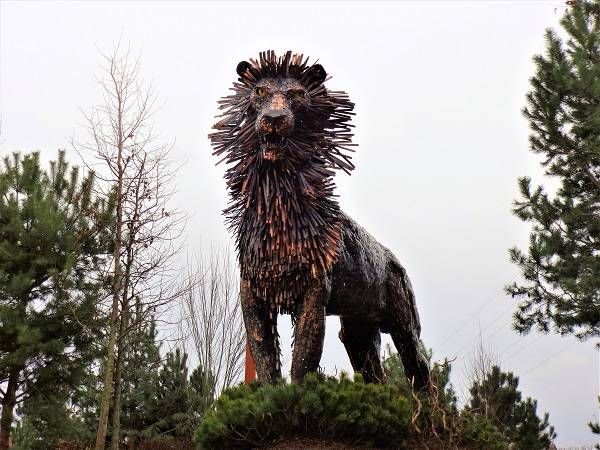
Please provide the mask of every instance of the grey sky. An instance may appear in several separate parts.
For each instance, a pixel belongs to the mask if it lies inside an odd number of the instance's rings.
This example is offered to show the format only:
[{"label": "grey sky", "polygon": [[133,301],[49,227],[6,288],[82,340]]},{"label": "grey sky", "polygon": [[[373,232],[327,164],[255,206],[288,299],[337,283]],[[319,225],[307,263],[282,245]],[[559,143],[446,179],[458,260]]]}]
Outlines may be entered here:
[{"label": "grey sky", "polygon": [[[557,27],[563,4],[562,0],[495,2],[383,2],[238,3],[166,2],[0,2],[0,109],[2,123],[0,152],[41,150],[45,159],[53,158],[83,121],[78,107],[87,109],[98,100],[99,89],[94,80],[100,61],[97,49],[108,51],[120,37],[142,53],[142,74],[154,84],[164,105],[156,117],[156,128],[167,141],[176,138],[174,157],[182,166],[178,179],[177,206],[191,214],[187,238],[190,250],[229,242],[220,212],[227,203],[221,165],[215,168],[207,135],[214,120],[217,99],[226,94],[235,76],[235,64],[266,49],[299,51],[318,59],[333,77],[327,87],[347,91],[356,103],[356,169],[352,176],[337,176],[342,207],[382,243],[392,249],[406,267],[415,287],[425,343],[434,348],[434,358],[455,357],[452,382],[464,394],[464,371],[480,329],[485,343],[499,352],[503,367],[517,373],[523,393],[538,399],[540,411],[549,411],[551,423],[557,427],[559,446],[591,444],[594,440],[585,423],[599,416],[596,399],[599,387],[598,353],[591,342],[578,343],[572,338],[532,335],[519,338],[510,328],[511,303],[502,290],[518,273],[507,257],[508,247],[527,244],[528,228],[510,214],[511,200],[517,196],[516,177],[527,174],[541,180],[537,158],[528,151],[528,126],[520,114],[533,70],[531,55],[544,50],[543,33],[547,26]],[[351,367],[337,337],[338,319],[330,318],[322,364],[329,373]],[[284,332],[284,358],[289,359],[289,332]],[[77,156],[69,151],[70,161],[77,162]]]}]

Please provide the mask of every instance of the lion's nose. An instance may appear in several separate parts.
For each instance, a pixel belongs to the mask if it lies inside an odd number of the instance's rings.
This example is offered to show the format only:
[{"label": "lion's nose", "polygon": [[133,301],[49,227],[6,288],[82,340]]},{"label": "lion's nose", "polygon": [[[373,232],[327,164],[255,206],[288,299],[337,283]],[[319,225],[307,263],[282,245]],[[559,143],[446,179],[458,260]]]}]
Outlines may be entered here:
[{"label": "lion's nose", "polygon": [[274,131],[278,134],[284,136],[288,136],[292,133],[294,125],[294,120],[292,115],[288,114],[285,110],[279,109],[273,109],[266,111],[263,117],[263,129],[267,129],[269,133]]}]

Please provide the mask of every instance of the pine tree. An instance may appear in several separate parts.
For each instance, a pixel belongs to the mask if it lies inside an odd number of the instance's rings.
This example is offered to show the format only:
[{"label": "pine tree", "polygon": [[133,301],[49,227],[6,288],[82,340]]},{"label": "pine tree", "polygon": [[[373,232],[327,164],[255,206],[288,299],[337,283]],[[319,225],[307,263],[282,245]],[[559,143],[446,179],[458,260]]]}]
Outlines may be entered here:
[{"label": "pine tree", "polygon": [[[446,359],[441,362],[431,362],[432,350],[424,347],[421,342],[421,350],[427,357],[431,366],[431,375],[432,381],[435,385],[437,398],[434,400],[448,410],[454,412],[458,412],[457,397],[454,388],[450,382],[450,375],[452,368],[451,362]],[[386,383],[396,385],[408,399],[412,396],[413,387],[410,384],[405,374],[400,355],[388,345],[386,349],[387,357],[384,358],[383,365],[386,377]]]},{"label": "pine tree", "polygon": [[215,399],[216,392],[215,391],[216,382],[215,377],[209,369],[198,366],[192,372],[189,379],[189,386],[191,410],[191,420],[199,422],[200,419],[213,403]]},{"label": "pine tree", "polygon": [[76,166],[70,169],[63,152],[59,152],[58,159],[50,164],[50,171],[42,171],[37,153],[22,156],[16,153],[4,159],[0,172],[0,374],[2,415],[0,421],[0,449],[8,448],[14,409],[24,396],[34,392],[47,392],[59,387],[75,386],[83,375],[88,350],[100,333],[97,306],[102,281],[93,279],[103,260],[107,239],[104,224],[110,221],[112,208],[92,195],[93,173],[81,178]]},{"label": "pine tree", "polygon": [[168,352],[159,374],[156,387],[156,397],[151,411],[154,422],[152,426],[152,433],[177,437],[192,437],[196,425],[193,419],[188,376],[187,354],[176,347],[174,352]]},{"label": "pine tree", "polygon": [[[123,357],[121,413],[120,415],[122,435],[127,436],[128,442],[137,440],[150,434],[147,430],[155,423],[151,414],[156,395],[159,370],[161,366],[160,346],[156,340],[158,332],[155,319],[151,318],[147,321],[135,321],[139,324],[125,336],[126,342],[122,347],[124,353]],[[136,313],[141,314],[141,307],[138,303],[136,307]]]},{"label": "pine tree", "polygon": [[533,188],[529,177],[519,178],[522,199],[515,201],[514,214],[522,220],[533,223],[528,252],[524,253],[515,247],[510,250],[510,259],[521,268],[524,281],[506,287],[509,293],[522,299],[514,316],[514,326],[518,331],[527,332],[534,326],[547,333],[552,327],[562,334],[571,333],[583,338],[600,335],[600,2],[579,1],[562,17],[561,24],[568,36],[566,46],[555,32],[548,30],[546,34],[547,47],[545,56],[535,56],[536,73],[531,80],[532,89],[527,97],[527,106],[523,112],[531,127],[530,143],[532,151],[543,156],[542,164],[547,174],[561,182],[554,196],[541,186]]},{"label": "pine tree", "polygon": [[541,420],[537,415],[537,401],[530,398],[523,400],[521,392],[517,389],[519,380],[511,373],[502,372],[498,366],[493,366],[490,372],[485,375],[482,380],[474,382],[470,388],[470,400],[465,410],[475,416],[481,416],[491,421],[505,436],[508,441],[516,444],[518,449],[537,450],[544,450],[548,448],[552,439],[556,436],[553,427],[549,425],[547,412]]},{"label": "pine tree", "polygon": [[73,386],[53,386],[51,390],[42,392],[34,391],[24,400],[22,406],[18,409],[18,413],[30,426],[32,433],[31,449],[44,450],[58,446],[59,441],[65,441],[89,443],[93,437],[93,428],[88,426],[83,417],[74,411],[72,402]]}]

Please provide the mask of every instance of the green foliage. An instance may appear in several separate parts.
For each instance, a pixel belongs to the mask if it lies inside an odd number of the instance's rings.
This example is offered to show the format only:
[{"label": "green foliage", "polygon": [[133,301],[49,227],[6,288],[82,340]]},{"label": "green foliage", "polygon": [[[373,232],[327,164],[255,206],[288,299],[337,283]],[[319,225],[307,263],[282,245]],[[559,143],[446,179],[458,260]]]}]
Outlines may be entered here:
[{"label": "green foliage", "polygon": [[[472,449],[499,450],[507,449],[508,445],[506,438],[488,418],[471,414],[468,410],[459,411],[456,394],[450,382],[451,364],[448,360],[438,363],[434,363],[431,368],[431,387],[428,392],[414,393],[411,388],[406,378],[399,355],[388,347],[388,356],[383,363],[387,379],[387,383],[396,385],[406,397],[410,399],[413,411],[412,424],[412,435],[407,444],[409,448]],[[431,358],[431,351],[424,351]]]},{"label": "green foliage", "polygon": [[37,434],[35,429],[31,423],[27,420],[25,421],[17,422],[15,426],[12,434],[13,438],[13,450],[33,450],[36,442],[36,438]]},{"label": "green foliage", "polygon": [[364,384],[358,376],[354,382],[344,375],[339,379],[311,374],[300,384],[289,384],[282,382],[276,385],[242,385],[226,390],[216,402],[212,411],[208,412],[197,431],[196,438],[200,448],[211,449],[253,448],[287,437],[299,435],[338,439],[364,445],[386,447],[398,447],[407,435],[411,414],[409,402],[394,385]]},{"label": "green foliage", "polygon": [[508,449],[505,436],[499,431],[497,427],[484,417],[473,415],[466,411],[463,411],[459,418],[459,423],[457,428],[461,431],[458,440],[458,445],[464,446],[471,449],[492,450],[504,450]]},{"label": "green foliage", "polygon": [[531,127],[530,143],[532,151],[542,155],[547,174],[559,180],[560,186],[555,195],[549,195],[542,186],[532,188],[530,177],[519,178],[519,183],[522,199],[515,201],[514,214],[522,220],[533,224],[527,255],[516,247],[510,250],[510,260],[520,267],[525,281],[508,286],[507,291],[514,296],[522,299],[514,316],[514,326],[518,331],[527,332],[534,326],[547,333],[552,326],[560,333],[573,333],[580,337],[600,336],[600,6],[598,2],[578,1],[562,18],[561,23],[568,36],[566,44],[550,29],[546,35],[547,47],[546,54],[535,56],[536,72],[531,81],[532,90],[527,97],[528,104],[523,112]]},{"label": "green foliage", "polygon": [[200,366],[197,366],[192,372],[190,376],[189,383],[190,398],[192,410],[200,417],[208,410],[215,400],[215,392],[216,380],[210,369],[206,370]]},{"label": "green foliage", "polygon": [[[110,234],[104,225],[111,222],[112,205],[93,195],[94,175],[90,174],[82,178],[77,167],[70,168],[64,157],[64,152],[59,152],[58,159],[50,163],[50,171],[42,171],[37,152],[23,156],[16,153],[4,159],[0,171],[0,384],[7,386],[3,393],[2,427],[8,429],[19,398],[27,397],[38,404],[42,404],[40,394],[76,386],[85,374],[85,368],[91,354],[89,350],[101,333],[102,323],[98,318],[97,304],[103,285],[102,280],[94,277],[100,273]],[[46,406],[57,405],[53,398]],[[62,405],[56,411],[60,417]]]},{"label": "green foliage", "polygon": [[137,304],[134,318],[135,325],[128,333],[125,338],[125,344],[122,348],[123,354],[123,365],[121,385],[121,432],[131,440],[137,440],[143,436],[153,434],[147,430],[159,419],[152,416],[153,406],[156,398],[159,373],[161,365],[160,345],[156,342],[157,332],[155,318],[145,321],[135,317],[142,315],[142,307]]},{"label": "green foliage", "polygon": [[[593,434],[600,435],[600,422],[589,422],[588,425]],[[600,450],[600,443],[597,443],[594,448]],[[598,397],[598,401],[600,402],[600,397]]]},{"label": "green foliage", "polygon": [[31,450],[43,450],[57,445],[59,441],[70,441],[89,442],[94,438],[93,431],[86,424],[79,415],[75,414],[66,406],[70,404],[71,392],[71,387],[55,386],[52,390],[44,392],[37,392],[27,398],[18,413],[26,418],[25,424],[29,424],[34,432],[34,439],[31,444]]},{"label": "green foliage", "polygon": [[537,401],[530,398],[522,399],[522,395],[518,389],[518,378],[511,373],[502,372],[499,367],[493,366],[491,372],[486,374],[482,380],[475,381],[470,388],[470,401],[465,410],[474,416],[487,419],[499,429],[508,441],[516,444],[518,449],[529,450],[544,450],[548,448],[552,439],[556,436],[553,427],[549,425],[547,412],[541,420],[537,415]]},{"label": "green foliage", "polygon": [[155,391],[156,395],[150,410],[150,414],[154,421],[151,426],[151,431],[153,435],[157,434],[178,437],[191,437],[197,424],[196,417],[192,413],[188,375],[187,354],[176,348],[174,352],[167,353],[165,361],[158,375]]},{"label": "green foliage", "polygon": [[142,440],[136,444],[135,449],[138,450],[196,450],[196,447],[194,443],[191,439],[187,438],[159,437],[154,437],[156,438]]},{"label": "green foliage", "polygon": [[[133,319],[137,325],[133,326],[126,336],[126,344],[122,347],[124,362],[122,374],[121,429],[121,441],[126,437],[128,442],[136,448],[191,448],[192,436],[199,423],[203,411],[213,403],[213,394],[204,395],[202,389],[203,372],[197,367],[188,378],[187,355],[178,349],[166,354],[163,361],[160,352],[160,345],[157,341],[156,321],[153,317],[142,319],[136,318],[136,314],[141,314],[141,307],[136,306]],[[100,395],[100,388],[103,375],[102,370],[96,371],[90,370],[90,374],[71,398],[77,412],[74,418],[85,429],[77,436],[69,434],[69,439],[84,444],[89,443],[87,429],[92,433],[91,438],[95,438]]]}]

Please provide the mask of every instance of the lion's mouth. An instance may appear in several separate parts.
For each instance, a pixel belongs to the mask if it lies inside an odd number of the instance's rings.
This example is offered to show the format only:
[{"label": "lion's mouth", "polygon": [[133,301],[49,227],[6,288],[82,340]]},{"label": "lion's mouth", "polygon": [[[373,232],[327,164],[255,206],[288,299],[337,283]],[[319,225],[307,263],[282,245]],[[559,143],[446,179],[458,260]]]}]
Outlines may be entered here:
[{"label": "lion's mouth", "polygon": [[276,160],[280,158],[287,144],[287,139],[283,136],[276,133],[271,133],[260,136],[260,143],[263,159],[267,160],[272,161]]}]

